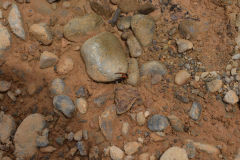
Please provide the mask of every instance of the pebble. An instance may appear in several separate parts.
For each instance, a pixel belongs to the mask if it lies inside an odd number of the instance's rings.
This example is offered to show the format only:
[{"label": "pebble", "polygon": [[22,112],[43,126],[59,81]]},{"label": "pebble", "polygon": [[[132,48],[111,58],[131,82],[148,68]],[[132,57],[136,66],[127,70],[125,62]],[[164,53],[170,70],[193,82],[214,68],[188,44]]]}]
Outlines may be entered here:
[{"label": "pebble", "polygon": [[20,38],[24,40],[25,40],[25,32],[23,26],[22,17],[19,10],[17,5],[13,3],[12,6],[12,7],[9,13],[8,20],[10,27],[13,33]]},{"label": "pebble", "polygon": [[182,122],[179,118],[174,115],[169,115],[168,118],[173,129],[178,132],[183,132],[184,130],[184,126]]},{"label": "pebble", "polygon": [[103,134],[107,140],[112,140],[113,136],[113,132],[114,126],[112,122],[115,121],[116,115],[116,108],[113,104],[113,106],[109,106],[99,117],[99,125],[101,130]]},{"label": "pebble", "polygon": [[195,101],[196,102],[193,102],[192,106],[189,112],[189,114],[190,118],[191,118],[196,121],[197,120],[200,118],[202,110],[202,107],[200,103]]},{"label": "pebble", "polygon": [[166,74],[167,72],[167,68],[161,63],[157,61],[149,61],[143,64],[142,65],[140,68],[140,76],[146,76],[150,75],[152,76],[156,75],[160,75],[162,76]]},{"label": "pebble", "polygon": [[191,76],[186,70],[181,70],[176,74],[175,79],[175,83],[178,85],[182,85],[186,83],[189,79]]},{"label": "pebble", "polygon": [[168,149],[163,153],[163,154],[160,159],[161,160],[188,160],[188,157],[185,149],[178,147],[172,147]]},{"label": "pebble", "polygon": [[131,18],[133,17],[129,16],[125,16],[120,18],[119,19],[117,22],[117,28],[121,31],[123,31],[129,29],[131,25]]},{"label": "pebble", "polygon": [[239,60],[240,58],[240,53],[236,54],[233,56],[232,57],[233,60]]},{"label": "pebble", "polygon": [[231,90],[227,92],[224,97],[223,100],[225,102],[234,105],[232,104],[236,104],[239,100],[239,99],[235,91]]},{"label": "pebble", "polygon": [[66,117],[71,118],[73,113],[75,109],[75,106],[70,98],[71,97],[69,97],[65,95],[58,95],[54,97],[53,100],[53,104],[55,108],[63,113]]},{"label": "pebble", "polygon": [[149,160],[150,156],[148,153],[143,153],[139,155],[139,160]]},{"label": "pebble", "polygon": [[149,117],[148,123],[148,127],[151,131],[156,132],[160,132],[167,128],[169,124],[168,119],[164,116],[156,114],[154,115],[150,118]]},{"label": "pebble", "polygon": [[138,41],[135,37],[134,35],[130,35],[127,40],[127,44],[130,52],[131,57],[135,57],[134,58],[141,56],[142,52],[143,52],[142,49],[142,48]]},{"label": "pebble", "polygon": [[129,131],[129,123],[127,122],[123,122],[122,126],[122,130],[120,131],[122,131],[122,135],[125,136],[127,136]]},{"label": "pebble", "polygon": [[188,142],[192,142],[195,148],[201,151],[203,151],[209,154],[216,154],[220,153],[219,149],[216,147],[212,145],[208,144],[201,143],[199,142],[195,142],[191,140],[187,140]]},{"label": "pebble", "polygon": [[67,134],[65,138],[69,141],[71,142],[74,138],[74,134],[75,133],[71,132]]},{"label": "pebble", "polygon": [[100,1],[90,0],[90,5],[92,10],[98,15],[103,16],[108,19],[111,18],[112,14],[112,10],[109,4],[109,0],[107,3],[104,1]]},{"label": "pebble", "polygon": [[45,51],[41,54],[40,59],[40,69],[43,69],[48,68],[55,65],[58,61],[58,57],[54,54],[50,52],[46,51]]},{"label": "pebble", "polygon": [[59,95],[64,94],[66,86],[65,82],[61,79],[59,78],[54,79],[51,83],[50,89],[50,93],[55,96],[55,95]]},{"label": "pebble", "polygon": [[40,151],[43,153],[51,153],[57,150],[55,147],[51,146],[46,146],[48,147],[40,148]]},{"label": "pebble", "polygon": [[5,81],[0,81],[0,92],[5,92],[9,90],[11,86],[11,82]]},{"label": "pebble", "polygon": [[48,137],[46,136],[38,136],[36,139],[37,148],[38,147],[45,147],[49,144]]},{"label": "pebble", "polygon": [[63,137],[57,137],[55,140],[58,145],[63,145],[65,140],[65,138]]},{"label": "pebble", "polygon": [[87,112],[88,106],[87,102],[85,98],[77,98],[76,101],[75,105],[76,103],[76,107],[79,112],[79,113],[84,114]]},{"label": "pebble", "polygon": [[16,94],[11,91],[8,91],[7,94],[10,99],[14,102],[17,100],[16,96],[14,95]]},{"label": "pebble", "polygon": [[37,23],[39,24],[34,24],[30,26],[29,31],[30,34],[37,40],[42,44],[45,45],[49,45],[51,44],[53,40],[52,33],[50,32],[50,28],[48,27],[46,23]]},{"label": "pebble", "polygon": [[219,91],[222,87],[223,83],[222,80],[216,79],[214,80],[213,80],[209,82],[205,83],[207,84],[207,87],[208,91],[214,93],[212,92],[216,92]]},{"label": "pebble", "polygon": [[146,120],[146,119],[143,112],[138,112],[140,113],[137,113],[136,119],[139,126],[143,126],[145,124]]},{"label": "pebble", "polygon": [[137,142],[129,142],[124,145],[124,150],[127,155],[131,155],[137,153],[135,152],[139,152],[138,151],[142,145],[143,144],[141,144]]},{"label": "pebble", "polygon": [[70,72],[73,68],[74,67],[74,63],[72,59],[69,57],[61,57],[57,65],[57,66],[56,70],[58,74],[66,74]]},{"label": "pebble", "polygon": [[37,151],[37,143],[36,139],[37,139],[39,133],[41,133],[44,128],[46,123],[45,122],[44,118],[41,114],[35,113],[37,114],[32,114],[26,117],[22,122],[19,127],[18,127],[14,137],[15,150],[14,153],[17,158],[22,159],[28,159],[28,158],[33,156]]},{"label": "pebble", "polygon": [[15,130],[16,126],[16,125],[12,116],[5,114],[3,113],[5,112],[0,112],[0,142],[3,143],[7,143],[11,140],[9,139],[14,130]]},{"label": "pebble", "polygon": [[64,27],[64,34],[65,38],[66,38],[70,41],[79,41],[79,38],[85,36],[90,32],[92,32],[96,30],[100,27],[103,22],[102,18],[99,16],[95,14],[89,14],[82,17],[77,17],[70,20]]},{"label": "pebble", "polygon": [[153,142],[161,142],[165,140],[164,136],[161,136],[157,133],[152,133],[151,132],[150,137]]},{"label": "pebble", "polygon": [[113,160],[122,160],[124,156],[124,152],[119,148],[116,146],[111,146],[110,149],[110,156],[112,159]]},{"label": "pebble", "polygon": [[78,142],[77,143],[77,148],[81,156],[87,156],[88,152],[86,147],[87,147],[85,143],[86,142],[80,141]]},{"label": "pebble", "polygon": [[37,13],[42,14],[40,15],[45,16],[47,17],[53,13],[53,9],[52,9],[50,4],[46,1],[43,0],[39,1],[31,0],[31,8]]},{"label": "pebble", "polygon": [[87,90],[88,89],[83,86],[80,86],[78,90],[76,92],[76,96],[79,98],[86,98],[87,99],[90,95],[89,96],[89,91]]},{"label": "pebble", "polygon": [[128,74],[127,83],[133,86],[137,86],[137,85],[139,81],[140,75],[139,66],[138,68],[138,63],[137,59],[133,58],[130,58],[128,61],[129,66],[128,67]]},{"label": "pebble", "polygon": [[188,155],[188,158],[193,159],[194,158],[196,154],[196,150],[194,144],[191,142],[190,142],[186,144],[185,149]]},{"label": "pebble", "polygon": [[178,51],[179,53],[183,53],[187,51],[192,49],[193,47],[193,43],[191,41],[183,39],[178,39],[176,42],[178,47]]},{"label": "pebble", "polygon": [[84,140],[88,140],[88,131],[87,130],[83,130],[83,138]]},{"label": "pebble", "polygon": [[155,32],[155,23],[152,17],[151,17],[147,15],[137,14],[133,16],[131,22],[131,27],[134,33],[134,34],[141,44],[141,45],[145,47],[145,46],[149,46],[152,42]]},{"label": "pebble", "polygon": [[178,28],[180,33],[181,34],[186,38],[197,38],[198,32],[199,32],[199,28],[197,24],[194,20],[186,19],[184,21],[183,19],[180,23]]},{"label": "pebble", "polygon": [[83,136],[83,132],[84,131],[81,130],[77,131],[74,135],[74,140],[77,141],[81,141]]},{"label": "pebble", "polygon": [[126,13],[136,11],[138,8],[138,1],[136,0],[120,0],[118,6],[121,10],[122,12]]},{"label": "pebble", "polygon": [[7,28],[0,23],[0,51],[3,50],[9,49],[11,45],[11,37],[9,33]]},{"label": "pebble", "polygon": [[87,40],[82,46],[81,50],[81,54],[84,60],[86,67],[88,75],[94,80],[98,82],[109,82],[114,81],[121,78],[122,74],[115,74],[118,73],[127,73],[128,67],[127,57],[119,40],[116,36],[109,32],[104,32],[102,33],[97,35]]}]

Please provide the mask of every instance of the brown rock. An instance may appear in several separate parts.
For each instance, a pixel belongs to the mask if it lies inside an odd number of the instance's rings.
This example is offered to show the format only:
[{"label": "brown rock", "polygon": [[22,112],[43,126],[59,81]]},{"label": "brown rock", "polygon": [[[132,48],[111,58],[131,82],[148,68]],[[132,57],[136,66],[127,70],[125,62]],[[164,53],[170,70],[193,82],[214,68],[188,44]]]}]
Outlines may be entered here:
[{"label": "brown rock", "polygon": [[191,76],[186,70],[182,70],[178,72],[175,77],[175,83],[178,85],[182,85],[186,83]]},{"label": "brown rock", "polygon": [[121,0],[119,4],[120,5],[118,5],[122,12],[129,13],[127,12],[132,12],[137,10],[139,6],[139,4],[137,0]]},{"label": "brown rock", "polygon": [[107,18],[110,18],[112,14],[112,11],[110,7],[109,2],[108,0],[90,0],[90,5],[93,11],[97,13],[99,15],[103,16]]}]

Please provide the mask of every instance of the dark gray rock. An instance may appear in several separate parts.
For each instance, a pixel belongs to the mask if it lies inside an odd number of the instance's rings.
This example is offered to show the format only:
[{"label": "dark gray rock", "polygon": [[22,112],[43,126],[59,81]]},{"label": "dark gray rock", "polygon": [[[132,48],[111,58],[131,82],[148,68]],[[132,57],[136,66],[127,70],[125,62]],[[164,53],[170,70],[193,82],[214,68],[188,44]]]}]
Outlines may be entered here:
[{"label": "dark gray rock", "polygon": [[169,124],[168,119],[164,116],[156,114],[157,115],[153,115],[148,121],[148,128],[152,131],[156,132],[160,132],[167,128]]},{"label": "dark gray rock", "polygon": [[198,120],[200,117],[202,111],[202,107],[200,103],[198,102],[193,102],[192,106],[190,110],[189,115],[193,120]]},{"label": "dark gray rock", "polygon": [[75,92],[77,93],[75,93],[78,98],[82,97],[80,98],[86,98],[87,99],[90,95],[89,96],[89,91],[87,90],[88,89],[83,86],[80,86],[78,90]]},{"label": "dark gray rock", "polygon": [[56,96],[55,96],[53,100],[53,104],[55,108],[63,113],[66,117],[71,118],[73,113],[75,109],[75,105],[74,104],[70,98],[70,97],[63,95],[58,95]]},{"label": "dark gray rock", "polygon": [[86,142],[80,141],[78,142],[77,143],[77,148],[81,156],[87,156],[88,152],[87,151],[87,147],[85,143]]},{"label": "dark gray rock", "polygon": [[188,155],[188,158],[192,159],[193,158],[194,158],[196,154],[196,150],[194,144],[191,142],[190,142],[186,144],[185,149]]}]

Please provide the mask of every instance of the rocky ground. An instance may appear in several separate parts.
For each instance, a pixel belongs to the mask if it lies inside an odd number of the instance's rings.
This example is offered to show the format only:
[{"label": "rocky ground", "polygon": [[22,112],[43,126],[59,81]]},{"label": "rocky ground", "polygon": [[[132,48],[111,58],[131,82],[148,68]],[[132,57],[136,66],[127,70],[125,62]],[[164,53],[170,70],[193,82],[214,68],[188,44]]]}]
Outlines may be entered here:
[{"label": "rocky ground", "polygon": [[240,83],[240,0],[61,0],[0,0],[0,160],[65,160],[111,160],[236,160],[240,160],[240,112],[239,107]]}]

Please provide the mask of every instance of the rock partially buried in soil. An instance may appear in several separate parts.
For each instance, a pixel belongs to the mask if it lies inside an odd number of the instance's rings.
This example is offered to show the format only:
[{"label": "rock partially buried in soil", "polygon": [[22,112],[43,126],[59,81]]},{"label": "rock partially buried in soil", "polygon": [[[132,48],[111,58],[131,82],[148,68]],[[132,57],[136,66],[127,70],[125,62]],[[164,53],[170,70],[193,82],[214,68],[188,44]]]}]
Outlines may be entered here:
[{"label": "rock partially buried in soil", "polygon": [[5,81],[0,81],[0,92],[5,92],[9,90],[11,86],[11,82]]},{"label": "rock partially buried in soil", "polygon": [[135,37],[136,36],[132,35],[128,37],[127,41],[127,45],[128,45],[131,57],[137,57],[141,56],[142,52],[142,50],[141,46],[138,41]]},{"label": "rock partially buried in soil", "polygon": [[195,142],[191,140],[187,140],[187,142],[191,142],[196,148],[197,149],[201,151],[203,151],[209,154],[218,154],[220,152],[218,148],[212,145],[208,144],[201,143],[199,142]]},{"label": "rock partially buried in soil", "polygon": [[191,41],[183,39],[179,39],[176,41],[178,48],[178,52],[181,53],[185,52],[192,49],[193,47],[193,45]]},{"label": "rock partially buried in soil", "polygon": [[76,107],[79,112],[79,113],[84,114],[87,112],[88,106],[87,102],[85,98],[77,98],[76,103]]},{"label": "rock partially buried in soil", "polygon": [[214,93],[212,92],[216,92],[219,91],[222,87],[223,83],[222,80],[217,79],[206,83],[208,90],[208,91]]},{"label": "rock partially buried in soil", "polygon": [[55,96],[55,95],[59,95],[64,94],[65,89],[65,85],[66,86],[64,81],[61,79],[59,78],[54,79],[51,83],[50,89],[50,93]]},{"label": "rock partially buried in soil", "polygon": [[198,102],[193,102],[192,106],[190,110],[189,115],[193,120],[198,120],[200,117],[202,111],[202,107],[200,103]]},{"label": "rock partially buried in soil", "polygon": [[41,54],[40,59],[40,69],[48,68],[49,67],[53,66],[57,63],[58,59],[58,57],[54,54],[50,52],[46,51],[45,51]]},{"label": "rock partially buried in soil", "polygon": [[122,31],[129,29],[131,25],[131,18],[133,17],[129,16],[124,16],[126,17],[121,17],[117,22],[117,28]]},{"label": "rock partially buried in soil", "polygon": [[75,109],[75,106],[70,98],[70,97],[63,95],[59,95],[55,96],[53,100],[53,104],[55,108],[63,113],[66,117],[71,118],[73,113]]},{"label": "rock partially buried in soil", "polygon": [[13,117],[9,115],[7,115],[2,112],[0,112],[0,142],[3,143],[8,143],[10,140],[9,139],[11,135],[15,129],[16,127]]},{"label": "rock partially buried in soil", "polygon": [[188,157],[185,149],[178,147],[172,147],[170,148],[164,152],[160,159],[161,160],[188,160]]},{"label": "rock partially buried in soil", "polygon": [[147,46],[151,44],[155,33],[155,23],[152,17],[151,17],[147,15],[137,14],[132,17],[131,23],[131,27],[137,39],[138,39],[142,46]]},{"label": "rock partially buried in soil", "polygon": [[57,65],[57,69],[56,70],[58,74],[66,74],[70,72],[73,68],[74,67],[74,63],[72,59],[73,58],[67,57],[61,57]]},{"label": "rock partially buried in soil", "polygon": [[20,38],[24,40],[25,40],[25,32],[23,26],[22,18],[19,10],[16,4],[12,4],[12,7],[9,13],[8,20],[8,21],[10,25],[10,27],[13,33]]},{"label": "rock partially buried in soil", "polygon": [[139,8],[139,4],[137,0],[120,0],[118,7],[120,8],[122,12],[126,13],[135,11]]},{"label": "rock partially buried in soil", "polygon": [[95,14],[89,14],[82,17],[77,17],[70,20],[64,27],[64,34],[65,38],[66,38],[71,41],[78,41],[79,39],[79,37],[85,36],[89,33],[94,31],[98,29],[103,22],[102,18],[99,16]]},{"label": "rock partially buried in soil", "polygon": [[112,159],[113,160],[122,160],[124,156],[124,152],[119,148],[115,146],[111,146],[110,149],[110,156]]},{"label": "rock partially buried in soil", "polygon": [[184,130],[184,126],[182,122],[179,118],[174,115],[169,115],[168,118],[173,129],[178,132],[183,132]]},{"label": "rock partially buried in soil", "polygon": [[15,149],[14,155],[15,154],[17,158],[22,159],[30,159],[37,151],[37,142],[36,140],[39,134],[40,133],[41,133],[45,126],[45,122],[44,117],[40,114],[36,113],[38,114],[33,114],[26,117],[22,122],[18,128],[14,137]]},{"label": "rock partially buried in soil", "polygon": [[130,86],[122,85],[124,86],[120,86],[116,87],[115,92],[115,96],[114,100],[116,105],[117,113],[118,114],[122,114],[126,112],[132,108],[136,102],[140,101],[141,99],[140,94],[139,94],[137,89],[131,86]]},{"label": "rock partially buried in soil", "polygon": [[116,117],[116,108],[115,106],[111,106],[107,108],[99,117],[99,125],[101,130],[103,134],[106,138],[108,140],[112,140],[113,136],[113,130],[114,128],[113,123]]},{"label": "rock partially buried in soil", "polygon": [[139,70],[138,63],[137,59],[133,58],[130,58],[128,61],[129,65],[128,70],[128,74],[127,83],[133,86],[136,86],[138,84],[140,76],[140,72]]},{"label": "rock partially buried in soil", "polygon": [[167,128],[169,124],[168,119],[164,116],[156,114],[157,115],[153,115],[148,121],[148,127],[151,131],[156,132],[160,132]]},{"label": "rock partially buried in soil", "polygon": [[35,24],[31,25],[29,30],[30,34],[32,34],[38,41],[44,45],[50,45],[52,43],[53,39],[52,35],[48,26],[46,25],[48,24],[42,23],[38,23],[40,24]]},{"label": "rock partially buried in soil", "polygon": [[195,21],[187,19],[182,21],[181,21],[179,25],[179,29],[178,27],[180,33],[186,38],[188,39],[189,38],[196,38],[198,34],[199,30],[198,26]]},{"label": "rock partially buried in soil", "polygon": [[124,145],[124,150],[127,155],[131,155],[137,152],[138,152],[139,149],[142,145],[140,143],[136,142],[129,142]]},{"label": "rock partially buried in soil", "polygon": [[103,16],[107,18],[110,18],[112,14],[112,10],[111,9],[108,1],[104,0],[90,0],[90,5],[93,11],[99,15]]},{"label": "rock partially buried in soil", "polygon": [[227,92],[224,97],[223,100],[225,102],[234,105],[232,104],[236,104],[239,100],[239,99],[235,91],[231,90]]},{"label": "rock partially buried in soil", "polygon": [[11,37],[6,27],[4,26],[0,23],[0,51],[3,50],[9,49],[11,45]]},{"label": "rock partially buried in soil", "polygon": [[149,76],[159,75],[163,76],[164,75],[167,73],[167,68],[161,63],[157,61],[151,61],[147,62],[143,64],[142,65],[140,69],[140,76],[146,76],[151,75]]},{"label": "rock partially buried in soil", "polygon": [[186,70],[182,70],[178,72],[175,77],[175,83],[178,85],[182,85],[186,83],[191,76]]},{"label": "rock partially buried in soil", "polygon": [[99,34],[98,35],[87,40],[82,46],[81,50],[81,54],[85,63],[88,75],[94,80],[100,82],[109,82],[114,81],[118,79],[122,76],[120,73],[127,73],[128,68],[128,64],[126,55],[120,42],[117,37],[115,37],[112,33],[106,32]]}]

